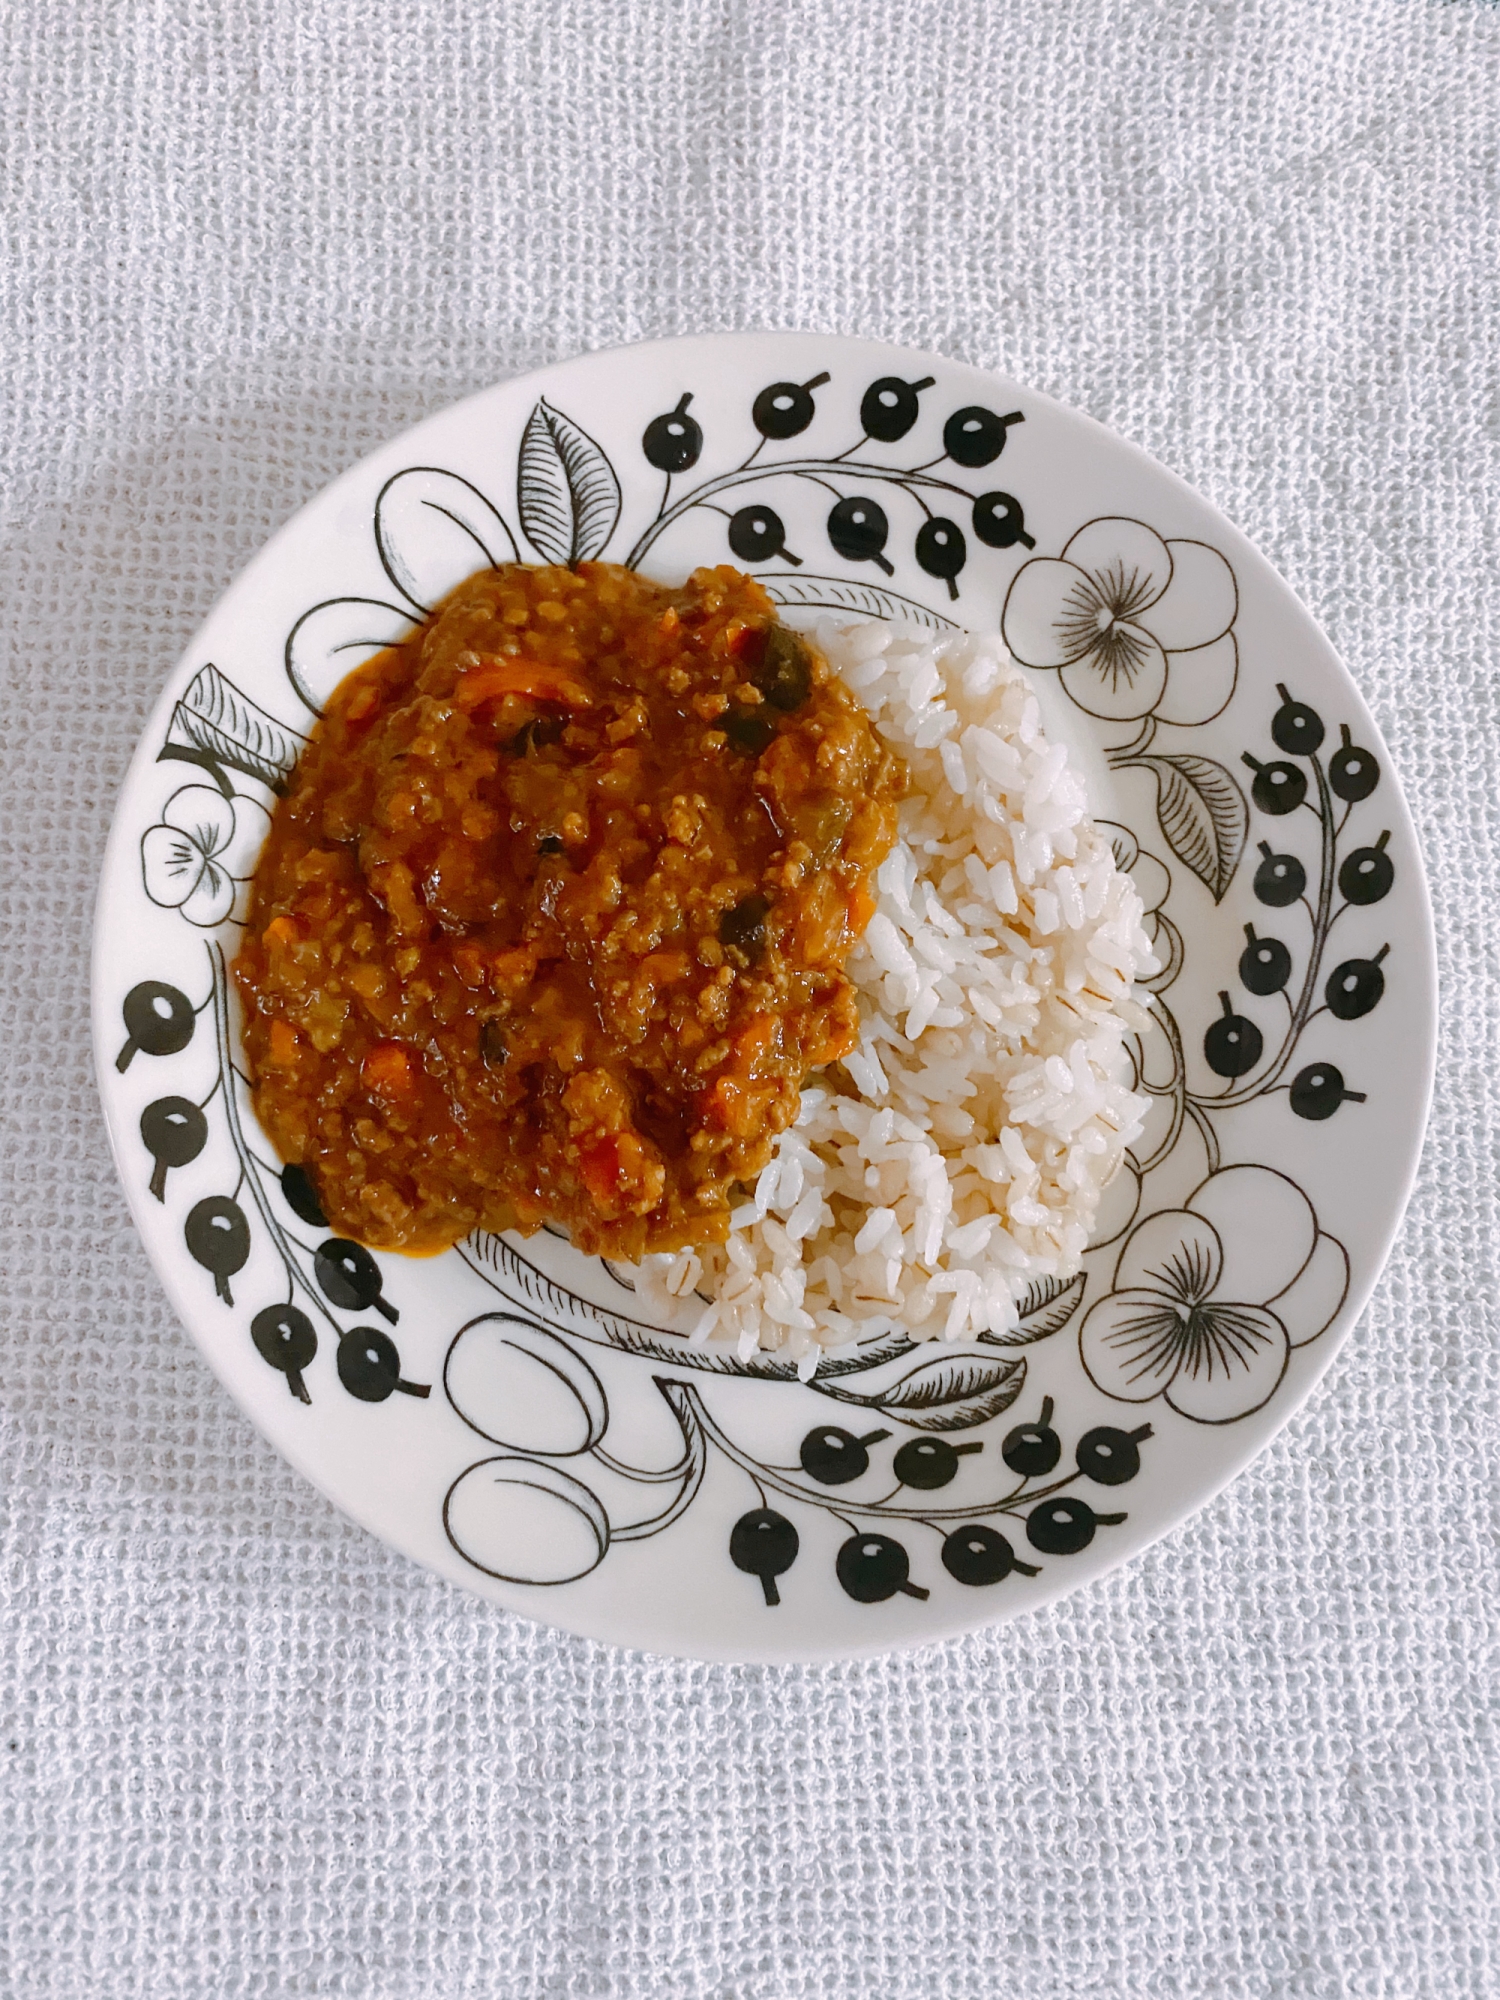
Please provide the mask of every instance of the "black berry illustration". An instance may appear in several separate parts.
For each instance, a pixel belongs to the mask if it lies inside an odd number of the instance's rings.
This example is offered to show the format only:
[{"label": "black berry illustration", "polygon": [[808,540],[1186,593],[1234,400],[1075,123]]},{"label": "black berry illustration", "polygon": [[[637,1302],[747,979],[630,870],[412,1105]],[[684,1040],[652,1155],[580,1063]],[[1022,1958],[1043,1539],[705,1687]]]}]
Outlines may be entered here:
[{"label": "black berry illustration", "polygon": [[1321,718],[1311,707],[1292,698],[1284,684],[1277,683],[1277,690],[1282,698],[1282,706],[1276,711],[1271,724],[1271,734],[1276,747],[1289,755],[1309,756],[1316,752],[1324,739],[1325,727]]},{"label": "black berry illustration", "polygon": [[1385,985],[1382,963],[1389,951],[1389,944],[1383,946],[1373,959],[1351,959],[1337,966],[1326,983],[1324,998],[1329,1009],[1339,1020],[1355,1020],[1371,1012],[1382,998]]},{"label": "black berry illustration", "polygon": [[1263,1039],[1260,1029],[1249,1019],[1234,1012],[1227,991],[1219,995],[1223,1009],[1223,1017],[1210,1025],[1204,1037],[1204,1053],[1210,1068],[1217,1074],[1226,1078],[1239,1078],[1252,1070],[1261,1058]]},{"label": "black berry illustration", "polygon": [[824,371],[801,385],[785,382],[775,383],[758,394],[752,407],[752,419],[758,431],[768,440],[778,441],[790,438],[807,429],[816,413],[812,391],[829,381],[829,375]]},{"label": "black berry illustration", "polygon": [[1334,792],[1348,803],[1356,803],[1368,797],[1379,783],[1379,764],[1372,754],[1353,745],[1349,726],[1341,725],[1342,746],[1334,755],[1329,764],[1329,783]]},{"label": "black berry illustration", "polygon": [[743,1572],[760,1578],[767,1606],[778,1606],[781,1601],[776,1580],[796,1562],[799,1549],[799,1536],[793,1523],[775,1510],[764,1508],[746,1512],[735,1524],[731,1532],[729,1548],[732,1563]]},{"label": "black berry illustration", "polygon": [[382,1297],[382,1277],[374,1259],[365,1247],[348,1239],[330,1238],[319,1247],[314,1256],[314,1275],[325,1295],[341,1311],[361,1311],[374,1308],[393,1324],[399,1319],[399,1312]]},{"label": "black berry illustration", "polygon": [[1347,857],[1339,870],[1338,887],[1348,903],[1359,905],[1369,905],[1381,900],[1389,893],[1394,881],[1394,867],[1386,851],[1390,835],[1387,830],[1382,832],[1375,844],[1354,850]]},{"label": "black berry illustration", "polygon": [[1286,985],[1292,969],[1291,954],[1285,945],[1276,939],[1257,936],[1252,924],[1246,924],[1245,929],[1247,944],[1241,955],[1238,968],[1240,980],[1251,993],[1263,997],[1282,990]]},{"label": "black berry illustration", "polygon": [[802,560],[786,548],[784,542],[784,525],[779,515],[767,506],[752,504],[736,511],[728,523],[728,539],[732,550],[743,562],[760,563],[779,556],[799,567]]},{"label": "black berry illustration", "polygon": [[402,1379],[399,1352],[389,1337],[378,1329],[363,1327],[352,1329],[341,1338],[337,1354],[337,1366],[340,1380],[347,1391],[360,1400],[373,1403],[385,1401],[395,1390],[423,1400],[430,1395],[430,1385],[413,1383]]},{"label": "black berry illustration", "polygon": [[920,566],[929,574],[946,582],[951,599],[956,599],[960,593],[954,580],[964,567],[966,560],[966,541],[957,524],[945,517],[937,516],[925,522],[916,537],[915,552]]},{"label": "black berry illustration", "polygon": [[641,443],[644,453],[650,465],[670,474],[692,468],[701,454],[703,439],[701,427],[687,412],[693,396],[690,392],[683,395],[673,411],[655,417],[647,426]]},{"label": "black berry illustration", "polygon": [[909,1582],[909,1559],[906,1549],[893,1539],[879,1534],[856,1533],[843,1543],[836,1558],[836,1572],[840,1583],[848,1595],[862,1603],[881,1602],[900,1592],[925,1600],[930,1592]]},{"label": "black berry illustration", "polygon": [[1027,1517],[1028,1540],[1042,1553],[1061,1555],[1079,1552],[1093,1541],[1097,1526],[1119,1524],[1128,1517],[1123,1513],[1097,1514],[1088,1502],[1071,1496],[1060,1496],[1047,1500]]},{"label": "black berry illustration", "polygon": [[327,1222],[314,1187],[304,1168],[293,1163],[283,1167],[280,1179],[283,1194],[292,1210],[300,1219],[314,1227],[327,1228]]},{"label": "black berry illustration", "polygon": [[1024,512],[1019,501],[1007,493],[996,491],[980,495],[973,504],[972,521],[975,535],[989,547],[1007,548],[1019,543],[1029,549],[1035,548],[1035,539],[1026,531]]},{"label": "black berry illustration", "polygon": [[891,1435],[888,1429],[877,1429],[858,1439],[838,1426],[820,1426],[805,1435],[800,1447],[800,1461],[805,1472],[821,1484],[832,1486],[843,1485],[862,1476],[869,1467],[869,1447]]},{"label": "black berry illustration", "polygon": [[1259,850],[1263,858],[1256,871],[1252,887],[1257,899],[1269,907],[1280,908],[1295,903],[1306,891],[1306,873],[1303,864],[1294,855],[1274,853],[1267,842],[1260,842]]},{"label": "black berry illustration", "polygon": [[828,538],[836,553],[848,561],[874,561],[888,577],[894,573],[893,566],[882,553],[888,538],[889,526],[885,512],[876,502],[863,496],[855,496],[841,500],[831,509],[827,521]]},{"label": "black berry illustration", "polygon": [[1153,1435],[1152,1425],[1146,1424],[1129,1433],[1107,1426],[1092,1429],[1081,1438],[1076,1448],[1076,1462],[1081,1473],[1098,1483],[1109,1486],[1124,1484],[1135,1478],[1140,1470],[1139,1444]]},{"label": "black berry illustration", "polygon": [[1365,1102],[1365,1093],[1347,1090],[1341,1071],[1331,1064],[1315,1063],[1304,1068],[1293,1078],[1289,1092],[1291,1109],[1298,1116],[1311,1121],[1322,1121],[1332,1116],[1344,1101]]},{"label": "black berry illustration", "polygon": [[295,1305],[287,1304],[262,1309],[251,1322],[251,1334],[254,1345],[264,1360],[286,1376],[290,1392],[305,1404],[312,1401],[303,1379],[303,1371],[309,1366],[317,1351],[317,1337],[311,1319]]},{"label": "black berry illustration", "polygon": [[1001,1452],[1003,1460],[1012,1471],[1027,1478],[1045,1475],[1055,1467],[1061,1456],[1061,1442],[1051,1423],[1054,1406],[1053,1399],[1047,1396],[1043,1403],[1038,1421],[1013,1428],[1002,1441]]},{"label": "black berry illustration", "polygon": [[811,659],[806,644],[796,633],[777,624],[765,635],[759,660],[749,671],[749,677],[767,702],[782,712],[792,713],[805,702],[810,692],[812,673]]},{"label": "black berry illustration", "polygon": [[123,1074],[138,1050],[154,1056],[174,1055],[188,1045],[197,1022],[194,1010],[184,995],[173,986],[154,981],[144,981],[132,988],[122,1003],[122,1014],[128,1038],[116,1058],[116,1068]]},{"label": "black berry illustration", "polygon": [[1258,809],[1271,816],[1282,816],[1296,810],[1304,801],[1307,788],[1306,774],[1297,766],[1283,760],[1262,764],[1246,751],[1242,760],[1257,773],[1252,784],[1252,798]]},{"label": "black berry illustration", "polygon": [[977,1441],[954,1447],[941,1438],[924,1437],[909,1441],[896,1452],[893,1459],[893,1469],[898,1480],[907,1486],[919,1490],[935,1490],[949,1484],[958,1470],[959,1456],[981,1452],[983,1445]]},{"label": "black berry illustration", "polygon": [[215,1195],[199,1201],[190,1211],[184,1223],[184,1236],[189,1253],[204,1268],[214,1275],[216,1292],[226,1304],[234,1305],[228,1280],[243,1267],[249,1257],[251,1242],[248,1221],[236,1201]]},{"label": "black berry illustration", "polygon": [[942,1549],[942,1562],[949,1573],[958,1583],[977,1587],[999,1582],[1013,1571],[1028,1575],[1040,1574],[1038,1567],[1017,1559],[1011,1544],[1003,1534],[983,1524],[966,1524],[946,1537]]},{"label": "black berry illustration", "polygon": [[190,1100],[174,1096],[158,1100],[147,1106],[140,1119],[140,1131],[143,1142],[156,1161],[149,1188],[157,1199],[164,1202],[166,1176],[169,1170],[188,1164],[202,1152],[208,1137],[207,1121],[200,1107]]},{"label": "black berry illustration", "polygon": [[934,378],[928,377],[912,383],[890,376],[877,379],[866,391],[860,405],[860,419],[867,437],[883,443],[895,443],[911,430],[919,415],[919,393],[934,384]]},{"label": "black berry illustration", "polygon": [[994,461],[1004,449],[1010,425],[1024,421],[1024,413],[1017,411],[1002,417],[984,407],[968,406],[957,411],[946,421],[942,441],[948,455],[956,464],[969,468],[985,466]]}]

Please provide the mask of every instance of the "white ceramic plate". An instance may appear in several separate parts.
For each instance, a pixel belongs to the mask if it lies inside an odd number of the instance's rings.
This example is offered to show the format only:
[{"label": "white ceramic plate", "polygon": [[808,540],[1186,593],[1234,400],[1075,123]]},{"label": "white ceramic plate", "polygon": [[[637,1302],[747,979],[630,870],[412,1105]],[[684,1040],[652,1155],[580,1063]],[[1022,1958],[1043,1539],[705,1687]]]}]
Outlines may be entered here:
[{"label": "white ceramic plate", "polygon": [[[1434,1050],[1434,945],[1421,861],[1390,760],[1355,687],[1299,602],[1239,534],[1173,476],[1093,423],[1014,383],[933,356],[821,335],[682,339],[583,357],[477,395],[400,437],[340,479],[282,530],[226,593],[173,675],[127,775],[107,855],[96,923],[93,1023],[110,1138],[137,1222],[175,1306],[229,1390],[276,1447],[347,1513],[408,1555],[521,1613],[628,1646],[715,1659],[822,1660],[938,1638],[1037,1606],[1112,1568],[1212,1496],[1292,1414],[1326,1368],[1372,1289],[1406,1200],[1424,1126]],[[1039,1288],[1017,1338],[916,1351],[888,1338],[832,1359],[806,1387],[768,1355],[747,1366],[645,1322],[624,1275],[550,1237],[476,1240],[432,1262],[368,1256],[289,1202],[236,1070],[237,1022],[224,975],[268,812],[330,687],[483,563],[599,556],[677,580],[699,563],[737,560],[760,575],[794,620],[835,613],[1003,629],[1076,755],[1143,893],[1164,968],[1154,982],[1161,1025],[1136,1053],[1156,1110],[1074,1285]]]}]

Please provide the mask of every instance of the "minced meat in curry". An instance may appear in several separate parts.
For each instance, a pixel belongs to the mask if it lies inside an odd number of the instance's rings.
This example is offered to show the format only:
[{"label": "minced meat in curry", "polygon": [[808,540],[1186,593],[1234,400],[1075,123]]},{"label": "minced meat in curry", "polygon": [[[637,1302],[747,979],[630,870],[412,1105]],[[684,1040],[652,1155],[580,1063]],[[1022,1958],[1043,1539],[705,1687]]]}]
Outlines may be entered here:
[{"label": "minced meat in curry", "polygon": [[582,1251],[626,1257],[725,1237],[733,1185],[753,1179],[796,1112],[805,1074],[848,1053],[858,1035],[854,993],[841,967],[873,909],[872,876],[893,843],[903,771],[848,692],[805,640],[778,624],[764,589],[733,568],[704,569],[669,589],[612,564],[582,563],[575,569],[510,565],[470,577],[406,641],[355,670],[337,689],[274,816],[236,969],[258,1117],[285,1159],[305,1167],[331,1225],[378,1248],[437,1251],[474,1230],[562,1225]]}]

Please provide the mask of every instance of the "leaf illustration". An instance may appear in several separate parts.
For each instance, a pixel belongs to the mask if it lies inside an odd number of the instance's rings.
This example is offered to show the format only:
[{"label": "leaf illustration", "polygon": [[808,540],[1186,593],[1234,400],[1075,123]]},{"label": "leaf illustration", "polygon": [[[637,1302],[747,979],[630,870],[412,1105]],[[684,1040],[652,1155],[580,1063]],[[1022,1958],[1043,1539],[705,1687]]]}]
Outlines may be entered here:
[{"label": "leaf illustration", "polygon": [[523,434],[518,464],[518,505],[523,532],[547,563],[566,564],[597,558],[608,542],[620,517],[621,497],[618,481],[607,455],[577,424],[542,399],[534,407]]},{"label": "leaf illustration", "polygon": [[882,1391],[865,1394],[832,1386],[823,1390],[831,1399],[897,1415],[905,1425],[922,1430],[957,1431],[980,1425],[1009,1407],[1021,1393],[1027,1375],[1025,1358],[997,1358],[962,1354],[954,1356],[942,1355],[923,1361]]},{"label": "leaf illustration", "polygon": [[985,1344],[1007,1348],[1025,1346],[1049,1337],[1061,1329],[1075,1313],[1081,1301],[1086,1284],[1086,1274],[1080,1273],[1071,1279],[1041,1278],[1033,1281],[1018,1303],[1019,1325],[1010,1331],[981,1333],[977,1338]]},{"label": "leaf illustration", "polygon": [[[796,1364],[761,1350],[742,1363],[733,1347],[690,1347],[685,1335],[656,1327],[594,1304],[557,1283],[498,1235],[478,1231],[456,1247],[466,1263],[508,1301],[536,1311],[545,1322],[591,1342],[649,1359],[716,1374],[784,1381],[797,1380]],[[873,1339],[831,1352],[820,1364],[818,1373],[807,1386],[838,1398],[842,1393],[828,1386],[832,1379],[879,1368],[912,1352],[912,1343],[904,1336],[889,1330]],[[841,1398],[876,1403],[876,1398]]]},{"label": "leaf illustration", "polygon": [[1162,831],[1174,854],[1205,884],[1217,903],[1222,900],[1234,876],[1247,839],[1249,819],[1248,806],[1237,782],[1221,764],[1196,754],[1146,755],[1135,761],[1151,770],[1158,784],[1158,816]]},{"label": "leaf illustration", "polygon": [[276,720],[244,694],[211,663],[201,669],[175,705],[159,761],[178,760],[206,765],[223,785],[221,767],[233,768],[254,778],[276,792],[281,792],[295,767],[305,739]]},{"label": "leaf illustration", "polygon": [[826,608],[894,622],[910,622],[938,632],[960,630],[956,622],[899,593],[844,579],[815,575],[763,574],[758,578],[776,603],[791,607]]},{"label": "leaf illustration", "polygon": [[451,472],[433,467],[410,467],[389,479],[376,500],[374,523],[376,546],[384,569],[399,592],[424,613],[474,571],[518,559],[519,553],[509,526],[487,497],[469,482]]},{"label": "leaf illustration", "polygon": [[324,703],[347,675],[377,653],[400,642],[413,629],[411,612],[379,600],[348,597],[325,601],[312,607],[297,620],[288,636],[284,656],[287,675],[300,700],[314,715],[321,715]]}]

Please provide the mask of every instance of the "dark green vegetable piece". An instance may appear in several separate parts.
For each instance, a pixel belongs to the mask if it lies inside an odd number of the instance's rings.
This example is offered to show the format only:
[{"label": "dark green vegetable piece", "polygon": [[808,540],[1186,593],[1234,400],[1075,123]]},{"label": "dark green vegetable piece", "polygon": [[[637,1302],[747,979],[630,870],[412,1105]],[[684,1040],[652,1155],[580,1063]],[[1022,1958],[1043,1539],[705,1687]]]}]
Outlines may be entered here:
[{"label": "dark green vegetable piece", "polygon": [[731,708],[721,724],[732,746],[742,754],[757,758],[768,746],[776,734],[774,722],[760,712]]},{"label": "dark green vegetable piece", "polygon": [[525,756],[530,751],[556,743],[561,739],[565,726],[562,717],[544,715],[531,718],[521,726],[510,745],[511,753],[517,756]]},{"label": "dark green vegetable piece", "polygon": [[792,712],[805,702],[811,690],[811,663],[806,646],[797,634],[777,624],[767,632],[764,654],[750,677],[767,703],[784,712]]},{"label": "dark green vegetable piece", "polygon": [[724,913],[719,923],[719,938],[723,945],[744,955],[747,960],[756,961],[763,955],[766,942],[766,919],[770,906],[769,899],[756,893],[746,898]]}]

